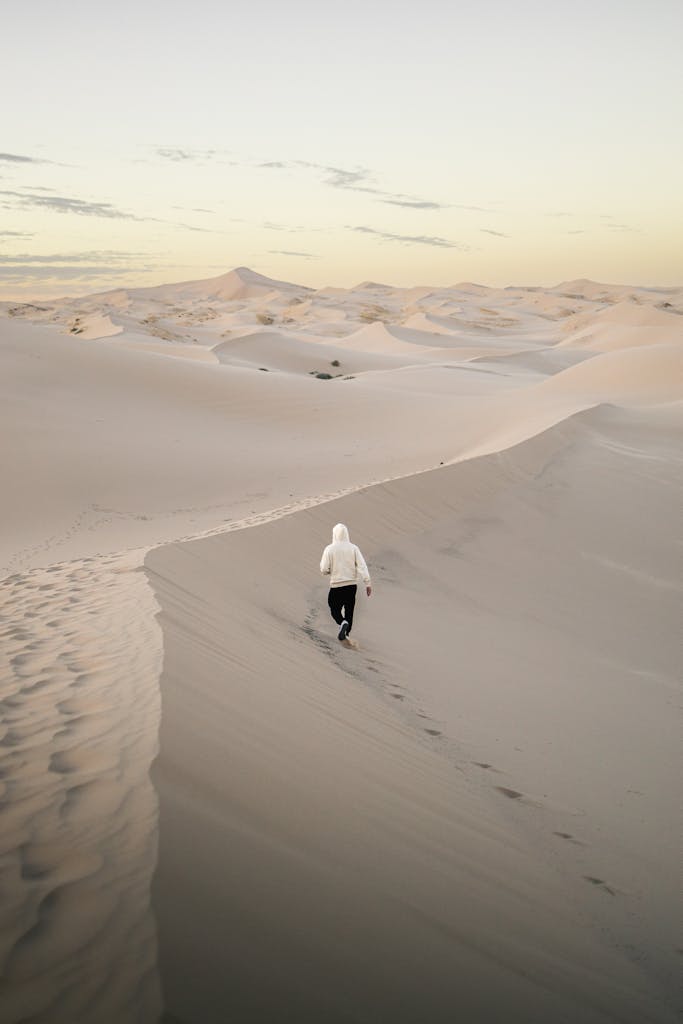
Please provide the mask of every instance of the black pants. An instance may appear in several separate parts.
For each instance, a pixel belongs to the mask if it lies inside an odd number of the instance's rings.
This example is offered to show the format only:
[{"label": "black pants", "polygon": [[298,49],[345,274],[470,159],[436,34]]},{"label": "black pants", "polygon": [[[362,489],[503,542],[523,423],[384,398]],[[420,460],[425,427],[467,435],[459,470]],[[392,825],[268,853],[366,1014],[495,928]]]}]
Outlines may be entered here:
[{"label": "black pants", "polygon": [[341,625],[344,618],[348,623],[349,627],[348,631],[350,634],[353,621],[353,617],[357,588],[357,584],[330,588],[328,596],[328,603],[331,615],[337,624]]}]

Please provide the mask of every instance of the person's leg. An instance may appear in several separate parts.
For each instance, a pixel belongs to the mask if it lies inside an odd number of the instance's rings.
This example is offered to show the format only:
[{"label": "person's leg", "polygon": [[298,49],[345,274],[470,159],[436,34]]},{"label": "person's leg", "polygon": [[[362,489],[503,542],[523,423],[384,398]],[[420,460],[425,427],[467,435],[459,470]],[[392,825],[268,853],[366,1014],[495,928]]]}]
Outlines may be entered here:
[{"label": "person's leg", "polygon": [[342,608],[344,599],[343,590],[346,588],[337,587],[335,588],[330,588],[328,595],[328,604],[330,609],[330,613],[335,622],[340,626],[344,617],[342,613]]},{"label": "person's leg", "polygon": [[357,588],[356,584],[341,588],[345,591],[343,609],[344,607],[344,617],[348,623],[348,633],[351,633]]}]

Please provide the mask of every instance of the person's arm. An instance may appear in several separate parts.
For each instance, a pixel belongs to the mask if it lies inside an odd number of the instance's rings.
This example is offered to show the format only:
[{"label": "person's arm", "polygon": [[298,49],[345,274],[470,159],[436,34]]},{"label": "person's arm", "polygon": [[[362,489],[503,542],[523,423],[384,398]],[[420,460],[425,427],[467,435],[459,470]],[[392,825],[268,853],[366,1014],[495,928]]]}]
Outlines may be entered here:
[{"label": "person's arm", "polygon": [[325,548],[322,556],[320,564],[320,572],[325,575],[331,573],[331,565],[330,550],[329,546]]},{"label": "person's arm", "polygon": [[357,571],[361,576],[366,586],[366,593],[368,597],[371,595],[372,590],[370,577],[367,565],[363,556],[359,548],[356,545],[355,550],[355,558]]}]

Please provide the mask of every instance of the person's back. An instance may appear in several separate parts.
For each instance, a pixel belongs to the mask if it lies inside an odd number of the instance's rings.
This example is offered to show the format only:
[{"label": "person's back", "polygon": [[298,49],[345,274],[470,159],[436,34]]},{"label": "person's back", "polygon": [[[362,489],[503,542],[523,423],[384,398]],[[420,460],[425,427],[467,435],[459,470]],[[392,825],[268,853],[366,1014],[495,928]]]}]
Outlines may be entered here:
[{"label": "person's back", "polygon": [[366,586],[367,596],[371,595],[371,581],[366,562],[359,548],[350,541],[347,527],[339,522],[333,529],[333,542],[324,549],[320,565],[320,572],[330,575],[330,590],[328,596],[328,603],[332,617],[340,626],[338,637],[343,642],[351,631],[358,578],[362,579]]},{"label": "person's back", "polygon": [[[362,575],[369,581],[367,570],[363,557],[356,545],[352,544],[349,539],[348,530],[344,524],[337,524],[333,530],[333,541],[325,550],[323,554],[323,562],[327,562],[331,578],[330,585],[334,587],[356,582],[360,570]],[[326,571],[321,564],[321,571]]]}]

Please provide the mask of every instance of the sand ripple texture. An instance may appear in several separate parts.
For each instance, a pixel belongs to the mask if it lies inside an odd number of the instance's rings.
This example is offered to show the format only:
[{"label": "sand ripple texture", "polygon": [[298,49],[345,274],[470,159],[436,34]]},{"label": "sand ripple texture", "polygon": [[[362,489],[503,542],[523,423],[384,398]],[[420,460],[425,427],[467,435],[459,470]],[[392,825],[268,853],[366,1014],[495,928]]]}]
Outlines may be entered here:
[{"label": "sand ripple texture", "polygon": [[3,826],[0,836],[0,876],[4,903],[0,931],[0,1018],[4,1024],[44,1024],[89,1022],[125,1024],[159,1019],[155,926],[149,903],[149,887],[156,860],[158,802],[147,772],[156,754],[160,708],[157,682],[161,666],[161,635],[155,619],[156,603],[143,574],[136,570],[141,556],[130,552],[123,556],[81,559],[12,576],[0,582],[0,788]]}]

